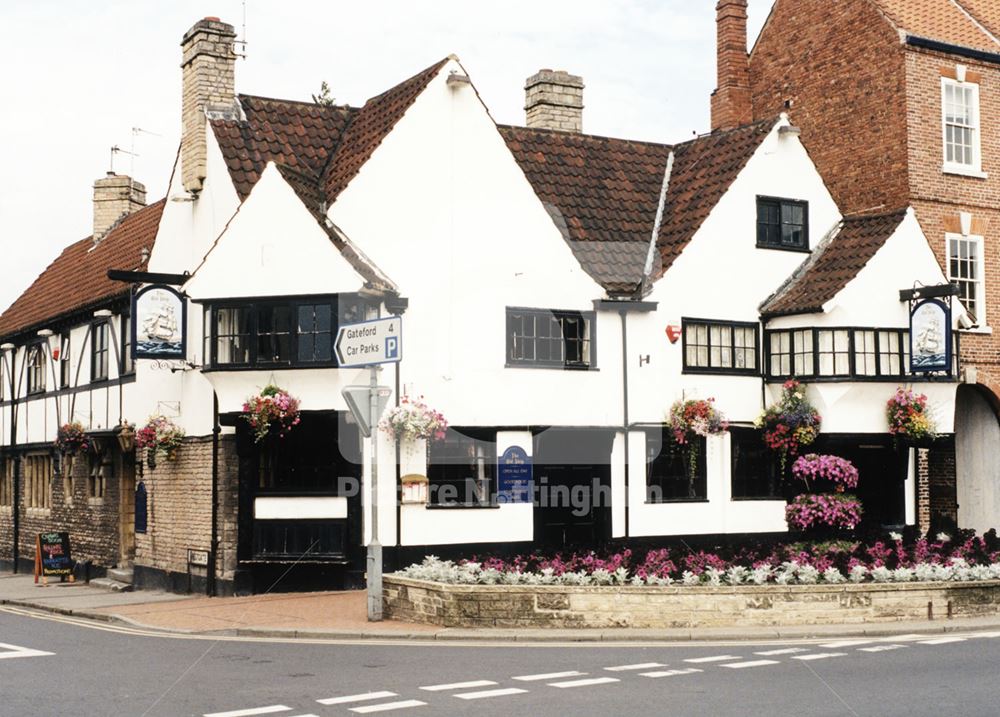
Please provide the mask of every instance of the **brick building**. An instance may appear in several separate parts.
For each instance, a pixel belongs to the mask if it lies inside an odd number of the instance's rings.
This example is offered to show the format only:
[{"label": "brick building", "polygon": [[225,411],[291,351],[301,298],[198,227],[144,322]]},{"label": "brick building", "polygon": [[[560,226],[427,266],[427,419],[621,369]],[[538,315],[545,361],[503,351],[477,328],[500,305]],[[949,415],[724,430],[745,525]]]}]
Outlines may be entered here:
[{"label": "brick building", "polygon": [[[786,109],[802,131],[802,140],[845,215],[882,213],[912,207],[946,275],[958,288],[969,319],[960,338],[964,385],[959,389],[954,448],[936,446],[929,486],[932,512],[981,531],[996,526],[1000,516],[1000,467],[995,459],[1000,443],[996,412],[1000,406],[1000,345],[990,326],[1000,301],[1000,15],[989,0],[840,0],[834,13],[826,0],[777,0],[753,48],[746,54],[746,0],[721,0],[717,5],[719,86],[713,97],[713,128],[720,129]],[[955,467],[957,476],[934,470],[934,466]]]}]

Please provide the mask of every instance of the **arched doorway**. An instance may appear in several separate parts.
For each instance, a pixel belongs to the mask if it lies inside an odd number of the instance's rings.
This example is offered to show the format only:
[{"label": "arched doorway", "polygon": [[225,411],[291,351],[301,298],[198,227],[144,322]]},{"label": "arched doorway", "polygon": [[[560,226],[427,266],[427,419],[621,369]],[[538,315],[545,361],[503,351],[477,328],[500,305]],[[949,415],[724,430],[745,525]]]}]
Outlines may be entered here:
[{"label": "arched doorway", "polygon": [[974,529],[979,532],[1000,527],[1000,425],[990,400],[982,387],[973,385],[960,385],[957,390],[955,423],[956,485],[959,527]]}]

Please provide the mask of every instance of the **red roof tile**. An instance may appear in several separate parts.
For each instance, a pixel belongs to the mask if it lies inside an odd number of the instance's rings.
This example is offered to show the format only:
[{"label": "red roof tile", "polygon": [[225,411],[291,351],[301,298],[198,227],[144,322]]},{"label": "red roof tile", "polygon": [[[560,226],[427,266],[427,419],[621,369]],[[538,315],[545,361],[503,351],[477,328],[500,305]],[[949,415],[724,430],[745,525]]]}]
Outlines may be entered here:
[{"label": "red roof tile", "polygon": [[499,128],[520,166],[585,270],[612,294],[633,293],[641,282],[655,223],[662,184],[670,151],[675,153],[657,244],[662,266],[653,267],[653,279],[659,276],[678,256],[776,122],[772,119],[724,132],[703,136],[676,146],[639,142],[556,131],[504,126]]},{"label": "red roof tile", "polygon": [[1000,37],[1000,4],[993,0],[957,0],[958,4],[971,15],[995,37]]},{"label": "red roof tile", "polygon": [[724,132],[717,132],[694,139],[674,147],[675,158],[658,239],[661,261],[660,272],[654,272],[654,276],[669,268],[725,193],[764,139],[775,126],[777,118],[760,121]]},{"label": "red roof tile", "polygon": [[161,200],[123,218],[95,248],[90,236],[70,245],[0,317],[0,337],[7,338],[27,330],[38,328],[63,316],[128,295],[130,288],[128,284],[107,279],[108,269],[140,270],[145,267],[141,259],[143,247],[152,251],[165,200]]},{"label": "red roof tile", "polygon": [[632,292],[640,281],[649,247],[670,146],[557,131],[501,125],[500,131],[537,195],[543,203],[584,269],[611,293]]},{"label": "red roof tile", "polygon": [[[894,25],[908,34],[936,40],[950,44],[993,52],[1000,52],[1000,45],[958,6],[950,0],[872,0]],[[981,25],[988,25],[987,19],[996,20],[995,0],[958,0],[971,15],[981,14],[977,19]],[[984,12],[988,6],[991,12]]]},{"label": "red roof tile", "polygon": [[367,101],[352,119],[324,174],[324,182],[327,201],[332,203],[358,172],[416,99],[448,60],[444,59],[383,93]]},{"label": "red roof tile", "polygon": [[212,120],[211,124],[236,190],[242,201],[247,197],[269,160],[320,175],[357,109],[344,106],[325,106],[314,103],[290,101],[244,95],[240,95],[239,99],[247,121]]},{"label": "red roof tile", "polygon": [[761,308],[762,315],[769,316],[822,312],[824,304],[835,297],[866,265],[896,230],[906,215],[906,209],[891,213],[875,215],[846,216],[839,227],[774,295],[764,302]]}]

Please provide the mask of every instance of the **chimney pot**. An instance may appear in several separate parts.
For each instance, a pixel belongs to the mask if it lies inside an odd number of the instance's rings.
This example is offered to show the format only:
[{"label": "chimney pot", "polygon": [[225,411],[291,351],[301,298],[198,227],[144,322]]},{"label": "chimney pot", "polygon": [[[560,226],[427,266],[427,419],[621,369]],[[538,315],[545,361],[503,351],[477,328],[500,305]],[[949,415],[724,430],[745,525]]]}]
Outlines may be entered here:
[{"label": "chimney pot", "polygon": [[125,175],[119,175],[109,171],[106,176],[95,181],[93,199],[93,243],[98,244],[116,224],[125,216],[146,205],[146,190],[144,185]]},{"label": "chimney pot", "polygon": [[730,129],[752,121],[747,42],[747,0],[720,0],[716,6],[717,18],[717,87],[711,97],[711,121],[713,130]]},{"label": "chimney pot", "polygon": [[584,84],[582,77],[570,74],[561,70],[542,69],[526,80],[525,86],[526,96],[526,125],[531,128],[554,129],[579,133],[582,129],[583,95]]},{"label": "chimney pot", "polygon": [[234,76],[236,55],[233,46],[236,35],[233,26],[223,22],[216,17],[209,16],[197,22],[184,35],[182,41],[182,119],[181,164],[183,186],[186,191],[196,194],[201,190],[206,173],[206,114],[235,119],[240,116],[235,96]]}]

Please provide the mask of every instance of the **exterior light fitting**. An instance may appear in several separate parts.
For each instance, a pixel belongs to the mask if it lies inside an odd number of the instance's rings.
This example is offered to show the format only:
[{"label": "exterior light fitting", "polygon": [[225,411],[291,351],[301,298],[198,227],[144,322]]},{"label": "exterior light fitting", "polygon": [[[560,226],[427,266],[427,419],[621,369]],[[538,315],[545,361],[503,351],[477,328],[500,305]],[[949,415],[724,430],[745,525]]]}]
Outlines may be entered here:
[{"label": "exterior light fitting", "polygon": [[109,318],[112,316],[112,312],[107,309],[101,309],[93,312],[93,316],[96,318]]},{"label": "exterior light fitting", "polygon": [[53,336],[54,332],[49,329],[41,329],[36,332],[36,336],[46,338]]}]

